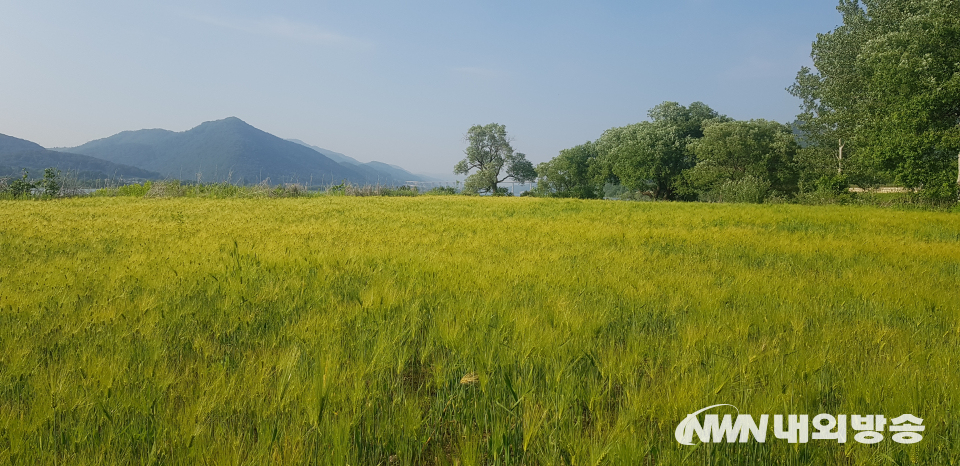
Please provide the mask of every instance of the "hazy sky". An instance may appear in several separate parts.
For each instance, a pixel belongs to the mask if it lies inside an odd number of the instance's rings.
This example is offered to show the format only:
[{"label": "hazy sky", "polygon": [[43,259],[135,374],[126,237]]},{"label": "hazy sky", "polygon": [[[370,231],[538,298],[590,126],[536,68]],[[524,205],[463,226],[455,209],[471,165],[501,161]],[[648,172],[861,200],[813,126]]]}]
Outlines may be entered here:
[{"label": "hazy sky", "polygon": [[74,146],[128,129],[159,128],[182,131],[206,121],[234,116],[280,137],[295,138],[366,161],[379,160],[420,172],[448,172],[463,155],[463,135],[472,124],[505,123],[515,148],[536,163],[550,159],[561,149],[597,138],[605,129],[645,120],[647,109],[663,101],[702,102],[736,119],[765,118],[789,123],[798,111],[798,101],[786,92],[800,67],[809,63],[810,45],[818,32],[828,32],[840,23],[836,0],[512,1],[128,1],[92,1],[0,0],[0,132],[50,146]]}]

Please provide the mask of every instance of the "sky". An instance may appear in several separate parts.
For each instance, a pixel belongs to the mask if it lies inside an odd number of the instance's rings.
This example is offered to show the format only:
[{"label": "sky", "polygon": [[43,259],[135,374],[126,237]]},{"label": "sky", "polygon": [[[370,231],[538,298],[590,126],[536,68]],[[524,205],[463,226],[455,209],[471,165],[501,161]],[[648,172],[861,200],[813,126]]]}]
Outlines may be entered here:
[{"label": "sky", "polygon": [[378,160],[421,173],[449,174],[465,148],[464,136],[471,125],[504,123],[516,149],[535,163],[549,160],[561,150],[597,138],[607,129],[647,120],[647,110],[664,101],[703,102],[730,118],[793,121],[800,102],[786,91],[802,65],[810,66],[811,42],[840,24],[836,0],[770,1],[749,0],[593,1],[326,1],[94,0],[90,1],[0,0],[0,133],[30,140],[46,147],[72,147],[126,130],[159,128],[183,132],[203,122],[234,116],[282,138],[294,138],[365,161]]}]

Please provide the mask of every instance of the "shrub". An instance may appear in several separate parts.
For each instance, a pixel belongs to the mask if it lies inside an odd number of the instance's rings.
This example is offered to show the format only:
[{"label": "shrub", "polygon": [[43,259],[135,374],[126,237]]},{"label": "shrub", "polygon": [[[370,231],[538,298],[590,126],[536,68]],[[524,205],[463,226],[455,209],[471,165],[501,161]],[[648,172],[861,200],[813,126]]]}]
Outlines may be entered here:
[{"label": "shrub", "polygon": [[815,186],[816,190],[825,193],[831,193],[835,195],[840,195],[848,192],[850,184],[846,175],[840,174],[833,174],[835,175],[823,176],[815,182]]},{"label": "shrub", "polygon": [[958,195],[958,186],[955,180],[951,179],[951,175],[947,173],[941,173],[935,176],[931,176],[926,185],[921,188],[917,194],[921,202],[941,207],[949,206],[957,203]]},{"label": "shrub", "polygon": [[116,196],[145,197],[152,187],[153,183],[154,182],[148,181],[141,184],[135,184],[123,185],[113,189]]},{"label": "shrub", "polygon": [[747,203],[762,203],[768,196],[771,193],[770,184],[767,180],[750,175],[748,175],[736,180],[727,180],[714,189],[701,195],[701,200],[712,202]]},{"label": "shrub", "polygon": [[332,195],[345,195],[346,191],[346,182],[344,181],[337,185],[331,185],[326,189],[326,193]]},{"label": "shrub", "polygon": [[603,199],[614,200],[625,200],[648,201],[653,200],[652,192],[637,192],[632,190],[625,186],[617,184],[608,183],[603,186]]},{"label": "shrub", "polygon": [[182,185],[180,180],[165,180],[163,181],[158,181],[152,184],[145,194],[145,197],[183,197],[186,191]]},{"label": "shrub", "polygon": [[457,194],[457,189],[451,186],[445,187],[435,187],[423,193],[427,195],[453,195]]},{"label": "shrub", "polygon": [[62,185],[60,178],[60,171],[53,168],[46,168],[44,171],[44,178],[38,182],[34,187],[41,189],[44,197],[50,198],[59,196]]},{"label": "shrub", "polygon": [[7,183],[3,193],[15,198],[21,198],[32,193],[36,186],[29,181],[29,176],[28,171],[24,169],[21,178],[16,178]]}]

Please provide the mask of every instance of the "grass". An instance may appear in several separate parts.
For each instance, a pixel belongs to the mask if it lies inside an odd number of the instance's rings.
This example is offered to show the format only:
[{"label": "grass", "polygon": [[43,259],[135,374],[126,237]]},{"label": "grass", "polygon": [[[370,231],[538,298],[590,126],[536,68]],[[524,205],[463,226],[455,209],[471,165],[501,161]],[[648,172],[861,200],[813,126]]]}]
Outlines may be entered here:
[{"label": "grass", "polygon": [[[0,201],[0,400],[0,463],[5,464],[851,464],[955,464],[960,462],[960,220],[957,214],[842,206],[634,203],[518,198],[328,196],[301,198],[210,199],[84,198],[50,202]],[[887,440],[876,445],[813,440],[798,446],[779,440],[748,444],[680,446],[673,431],[686,414],[716,403],[729,403],[750,414],[914,414],[925,419],[924,441],[907,447]]]}]

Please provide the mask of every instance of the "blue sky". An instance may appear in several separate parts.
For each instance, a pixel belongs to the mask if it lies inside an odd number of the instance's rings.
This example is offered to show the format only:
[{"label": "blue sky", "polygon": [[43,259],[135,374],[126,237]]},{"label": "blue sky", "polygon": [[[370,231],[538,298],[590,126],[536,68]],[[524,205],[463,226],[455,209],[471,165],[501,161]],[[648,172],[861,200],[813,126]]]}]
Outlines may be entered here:
[{"label": "blue sky", "polygon": [[473,124],[505,123],[515,148],[536,163],[550,159],[561,149],[597,138],[606,129],[645,120],[647,110],[662,101],[702,102],[736,119],[766,118],[789,123],[798,111],[798,101],[785,91],[801,66],[809,64],[810,45],[818,32],[827,32],[841,23],[835,0],[774,1],[733,0],[619,1],[347,1],[86,1],[0,1],[0,133],[31,140],[48,147],[73,146],[129,129],[160,128],[183,131],[205,121],[235,116],[280,137],[295,138],[358,158],[398,164],[417,172],[447,173],[463,155],[465,131]]}]

